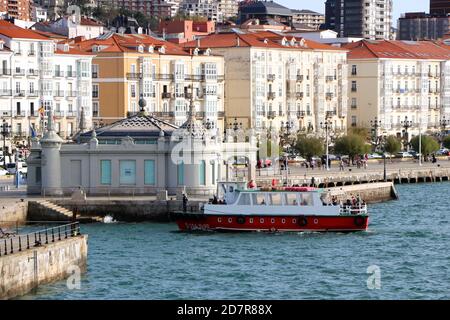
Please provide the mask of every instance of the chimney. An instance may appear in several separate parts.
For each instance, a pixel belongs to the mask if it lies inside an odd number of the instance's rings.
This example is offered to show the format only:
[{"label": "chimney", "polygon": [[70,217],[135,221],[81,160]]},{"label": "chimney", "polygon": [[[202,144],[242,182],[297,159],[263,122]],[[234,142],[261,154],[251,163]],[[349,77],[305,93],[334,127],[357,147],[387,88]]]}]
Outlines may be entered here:
[{"label": "chimney", "polygon": [[240,47],[240,39],[238,35],[237,38],[237,45],[235,46]]},{"label": "chimney", "polygon": [[201,48],[201,40],[199,37],[197,40],[197,47],[200,48]]}]

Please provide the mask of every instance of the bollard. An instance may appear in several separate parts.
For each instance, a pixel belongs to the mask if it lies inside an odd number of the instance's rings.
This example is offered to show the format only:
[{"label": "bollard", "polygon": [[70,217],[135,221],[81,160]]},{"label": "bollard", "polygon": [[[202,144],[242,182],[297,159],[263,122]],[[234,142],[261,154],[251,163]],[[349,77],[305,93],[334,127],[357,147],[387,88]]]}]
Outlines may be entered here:
[{"label": "bollard", "polygon": [[21,236],[19,236],[19,252],[22,251],[21,242]]},{"label": "bollard", "polygon": [[11,249],[10,253],[12,254],[13,252],[13,240],[11,237],[10,241]]},{"label": "bollard", "polygon": [[27,234],[27,249],[30,249],[29,238],[29,234]]},{"label": "bollard", "polygon": [[4,255],[8,255],[7,246],[7,241],[5,238],[4,243],[5,248],[3,249],[5,249],[4,254]]}]

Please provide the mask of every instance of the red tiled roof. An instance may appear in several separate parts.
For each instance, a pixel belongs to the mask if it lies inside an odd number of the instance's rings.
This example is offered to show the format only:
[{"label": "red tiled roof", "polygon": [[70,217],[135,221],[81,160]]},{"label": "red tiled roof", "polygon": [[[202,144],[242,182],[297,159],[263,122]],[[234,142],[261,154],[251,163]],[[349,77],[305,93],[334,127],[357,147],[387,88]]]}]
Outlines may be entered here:
[{"label": "red tiled roof", "polygon": [[97,45],[103,46],[107,47],[100,52],[136,52],[136,47],[140,45],[151,46],[158,48],[164,46],[166,50],[164,54],[173,55],[186,55],[190,54],[181,47],[175,44],[162,40],[154,38],[148,35],[140,34],[123,34],[125,35],[115,34],[110,37],[103,40],[97,38],[80,42],[76,44],[78,49],[87,52],[92,52],[92,46]]},{"label": "red tiled roof", "polygon": [[21,28],[9,22],[4,20],[0,20],[0,34],[4,35],[10,38],[34,39],[37,40],[49,40],[49,38],[42,35],[32,30],[28,29]]},{"label": "red tiled roof", "polygon": [[[238,33],[226,33],[209,35],[197,41],[192,41],[182,44],[187,48],[196,48],[200,42],[200,48],[216,48],[237,47],[238,43],[240,47],[249,47],[272,48],[283,49],[306,50],[310,49],[340,51],[347,51],[346,49],[335,47],[310,40],[302,38],[297,38],[291,35],[286,35],[277,33],[270,31],[256,31],[242,34]],[[281,43],[284,38],[290,42],[293,38],[298,43],[294,46],[283,46]],[[301,41],[302,45],[297,44]]]},{"label": "red tiled roof", "polygon": [[91,19],[92,18],[81,17],[80,25],[95,26],[99,27],[103,26],[103,25],[95,20]]},{"label": "red tiled roof", "polygon": [[450,48],[441,42],[433,41],[401,41],[381,40],[377,41],[371,40],[362,40],[357,42],[351,43],[344,45],[345,48],[349,49],[348,59],[364,59],[368,58],[399,59],[422,59],[445,60],[450,60]]}]

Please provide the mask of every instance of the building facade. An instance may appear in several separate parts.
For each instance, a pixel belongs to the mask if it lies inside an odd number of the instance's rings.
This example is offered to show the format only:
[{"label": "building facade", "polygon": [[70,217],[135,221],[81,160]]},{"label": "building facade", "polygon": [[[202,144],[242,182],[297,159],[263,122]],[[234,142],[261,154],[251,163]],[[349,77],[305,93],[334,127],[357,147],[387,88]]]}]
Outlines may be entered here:
[{"label": "building facade", "polygon": [[49,32],[61,35],[70,39],[77,37],[82,37],[85,39],[90,39],[95,38],[102,34],[103,34],[104,29],[103,25],[92,19],[81,16],[72,15],[68,16],[65,16],[53,21],[46,23],[38,23],[34,25],[34,28],[41,31]]},{"label": "building facade", "polygon": [[338,131],[345,132],[346,128],[347,102],[347,73],[346,50],[279,33],[269,32],[245,32],[218,34],[208,36],[198,41],[185,44],[189,48],[210,48],[213,53],[224,56],[226,62],[225,107],[227,124],[239,123],[244,127],[257,129],[289,127],[293,131],[300,130],[304,132],[316,133],[322,131],[320,123],[327,118],[332,121],[334,126]]},{"label": "building facade", "polygon": [[0,3],[0,12],[6,14],[10,18],[12,18],[21,20],[28,21],[32,20],[32,1],[28,0],[13,0],[15,1],[7,0],[2,0]]},{"label": "building facade", "polygon": [[11,140],[27,141],[32,127],[37,134],[42,134],[45,123],[44,115],[50,110],[54,110],[55,122],[55,130],[64,138],[69,137],[77,131],[78,123],[77,117],[83,107],[89,125],[92,119],[92,105],[91,94],[92,90],[91,73],[91,67],[92,55],[74,49],[66,43],[57,44],[52,40],[30,30],[20,28],[5,21],[0,21],[1,62],[0,83],[1,87],[0,106],[1,122],[4,118],[11,125],[12,131]]},{"label": "building facade", "polygon": [[[414,42],[410,41],[364,41],[346,45],[350,51],[348,55],[349,71],[349,94],[350,102],[348,118],[349,127],[363,127],[370,128],[374,121],[380,121],[378,134],[396,135],[405,138],[406,131],[408,140],[413,136],[419,134],[419,127],[422,133],[439,131],[441,119],[450,118],[450,47],[442,43],[427,41]],[[409,128],[405,130],[405,124],[411,124]]]},{"label": "building facade", "polygon": [[181,0],[98,0],[99,4],[106,7],[123,8],[132,11],[137,11],[149,16],[160,18],[173,17],[178,13],[180,6]]},{"label": "building facade", "polygon": [[89,195],[155,195],[161,192],[177,196],[185,192],[189,195],[213,195],[217,190],[217,181],[233,181],[231,166],[235,157],[245,157],[249,164],[248,177],[254,180],[256,167],[256,142],[254,137],[250,136],[248,142],[231,140],[226,135],[224,140],[203,126],[201,121],[195,119],[195,112],[191,112],[187,121],[180,127],[149,115],[144,112],[121,120],[113,124],[80,135],[77,143],[64,143],[54,130],[50,115],[48,122],[48,129],[42,139],[33,139],[30,157],[27,161],[28,165],[27,190],[28,194],[55,195],[70,195],[73,191],[81,189]]},{"label": "building facade", "polygon": [[435,15],[446,15],[450,13],[450,4],[448,0],[430,0],[430,14]]},{"label": "building facade", "polygon": [[154,115],[167,120],[177,125],[181,125],[187,120],[189,99],[193,96],[197,112],[197,116],[217,128],[223,128],[224,106],[224,59],[220,56],[214,56],[207,50],[186,50],[174,44],[145,35],[125,35],[116,34],[98,39],[94,39],[79,43],[78,47],[88,53],[95,53],[93,64],[93,108],[94,120],[98,123],[115,121],[139,110],[138,103],[141,96],[145,99],[147,111]]},{"label": "building facade", "polygon": [[296,28],[301,27],[308,27],[314,30],[318,30],[319,29],[321,25],[325,24],[325,15],[320,13],[309,10],[292,10],[293,18],[293,24]]},{"label": "building facade", "polygon": [[325,27],[338,32],[339,37],[358,37],[375,40],[380,39],[391,39],[392,13],[393,7],[392,0],[326,0],[325,7],[326,22]]},{"label": "building facade", "polygon": [[279,23],[283,24],[289,27],[293,26],[292,25],[293,15],[290,9],[272,1],[261,1],[258,0],[254,1],[243,1],[239,8],[239,20],[242,25],[246,20],[254,19],[258,19],[262,24],[266,24],[270,20],[274,20]]},{"label": "building facade", "polygon": [[439,16],[432,15],[424,13],[407,13],[400,18],[399,17],[398,23],[397,40],[411,40],[415,41],[426,40],[433,40],[442,39],[450,30],[450,16],[443,15]]}]

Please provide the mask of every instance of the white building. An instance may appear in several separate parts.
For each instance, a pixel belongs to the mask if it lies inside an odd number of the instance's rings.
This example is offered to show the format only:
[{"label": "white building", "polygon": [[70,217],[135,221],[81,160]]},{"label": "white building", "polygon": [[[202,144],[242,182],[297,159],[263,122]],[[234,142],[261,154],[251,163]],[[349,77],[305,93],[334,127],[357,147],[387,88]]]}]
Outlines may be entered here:
[{"label": "white building", "polygon": [[92,105],[91,96],[92,92],[91,65],[93,56],[72,48],[67,44],[57,44],[52,40],[30,30],[20,28],[6,21],[0,21],[0,56],[1,60],[0,65],[0,116],[9,122],[12,128],[12,139],[22,141],[28,139],[32,127],[37,133],[41,133],[45,122],[42,116],[52,108],[55,112],[55,127],[62,137],[69,137],[77,131],[78,122],[77,117],[81,109],[84,108],[89,127],[91,122]]},{"label": "white building", "polygon": [[79,17],[76,15],[72,15],[68,16],[65,16],[56,20],[52,22],[46,23],[38,23],[33,26],[38,30],[46,32],[51,32],[57,34],[62,35],[70,39],[77,37],[84,37],[85,39],[89,39],[96,38],[104,32],[104,27],[100,24],[94,20],[89,18],[83,17]]}]

